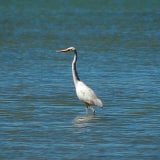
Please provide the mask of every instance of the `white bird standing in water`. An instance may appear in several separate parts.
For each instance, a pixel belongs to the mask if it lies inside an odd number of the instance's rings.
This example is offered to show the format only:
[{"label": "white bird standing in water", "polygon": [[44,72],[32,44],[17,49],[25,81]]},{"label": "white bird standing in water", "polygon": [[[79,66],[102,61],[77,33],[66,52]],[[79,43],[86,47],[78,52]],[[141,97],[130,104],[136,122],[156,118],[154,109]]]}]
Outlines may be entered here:
[{"label": "white bird standing in water", "polygon": [[73,79],[76,91],[77,96],[81,101],[85,103],[86,107],[86,111],[88,115],[88,107],[90,107],[90,110],[91,108],[93,114],[95,114],[95,111],[93,107],[95,105],[101,107],[103,107],[102,101],[99,99],[97,97],[93,90],[84,83],[81,81],[80,80],[80,79],[77,72],[76,67],[77,58],[78,58],[76,49],[73,47],[69,47],[69,48],[57,51],[58,52],[72,52],[74,53],[74,57],[72,63],[72,71]]}]

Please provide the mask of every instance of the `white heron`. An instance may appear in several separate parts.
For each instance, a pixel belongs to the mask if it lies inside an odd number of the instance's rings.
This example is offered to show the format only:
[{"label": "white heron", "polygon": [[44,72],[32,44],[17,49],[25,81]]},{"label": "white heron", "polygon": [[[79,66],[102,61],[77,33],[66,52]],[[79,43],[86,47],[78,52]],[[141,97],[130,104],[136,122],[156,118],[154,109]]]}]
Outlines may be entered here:
[{"label": "white heron", "polygon": [[80,79],[77,72],[76,68],[76,64],[78,57],[76,49],[73,47],[69,47],[69,48],[57,51],[58,52],[71,53],[69,52],[74,53],[74,57],[72,63],[72,71],[73,79],[76,91],[77,96],[79,99],[80,100],[85,103],[86,107],[86,112],[88,115],[88,106],[91,109],[93,114],[95,114],[95,111],[93,107],[95,105],[101,107],[103,107],[103,104],[101,100],[97,98],[97,97],[93,90],[84,83],[81,81],[80,80]]}]

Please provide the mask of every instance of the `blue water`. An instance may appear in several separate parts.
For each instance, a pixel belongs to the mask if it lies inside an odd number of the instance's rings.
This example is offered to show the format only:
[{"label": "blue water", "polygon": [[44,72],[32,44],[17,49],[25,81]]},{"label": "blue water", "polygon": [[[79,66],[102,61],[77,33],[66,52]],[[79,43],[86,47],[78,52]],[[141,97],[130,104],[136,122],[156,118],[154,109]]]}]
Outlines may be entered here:
[{"label": "blue water", "polygon": [[[1,2],[0,9],[0,79],[0,159],[14,159],[18,160],[33,159],[56,159],[54,160],[67,159],[85,160],[92,159],[126,160],[130,159],[135,160],[139,159],[151,160],[160,159],[160,128],[159,124],[160,118],[160,47],[159,43],[160,31],[160,11],[159,13],[160,2],[155,0],[151,1],[129,1],[125,0],[117,1],[63,1],[59,0],[55,1],[15,1],[9,1]],[[96,115],[86,115],[84,104],[77,99],[72,79],[71,66],[73,55],[57,54],[56,50],[63,49],[72,46],[76,47],[79,54],[77,68],[81,80],[94,89],[98,97],[103,101],[104,107],[103,109],[95,107]]]}]

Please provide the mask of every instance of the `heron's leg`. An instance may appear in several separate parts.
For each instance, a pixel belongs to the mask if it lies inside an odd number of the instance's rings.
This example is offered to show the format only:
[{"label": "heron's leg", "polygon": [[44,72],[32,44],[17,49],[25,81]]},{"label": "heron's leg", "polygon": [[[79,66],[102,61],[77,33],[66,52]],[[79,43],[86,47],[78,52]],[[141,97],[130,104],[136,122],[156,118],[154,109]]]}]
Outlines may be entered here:
[{"label": "heron's leg", "polygon": [[86,115],[88,115],[88,106],[86,106]]},{"label": "heron's leg", "polygon": [[88,105],[89,104],[85,103],[86,107],[86,115],[88,115]]},{"label": "heron's leg", "polygon": [[90,106],[91,110],[92,110],[92,114],[95,115],[95,111],[93,107],[94,106]]}]

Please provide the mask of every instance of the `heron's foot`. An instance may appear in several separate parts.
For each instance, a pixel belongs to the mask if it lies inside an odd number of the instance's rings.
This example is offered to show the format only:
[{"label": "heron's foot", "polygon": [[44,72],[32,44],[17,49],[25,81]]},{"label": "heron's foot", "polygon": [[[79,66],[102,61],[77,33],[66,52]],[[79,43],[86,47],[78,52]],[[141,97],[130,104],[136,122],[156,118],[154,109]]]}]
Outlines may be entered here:
[{"label": "heron's foot", "polygon": [[95,109],[92,113],[93,116],[95,116]]},{"label": "heron's foot", "polygon": [[90,107],[92,111],[92,114],[95,115],[95,111],[93,107]]}]

